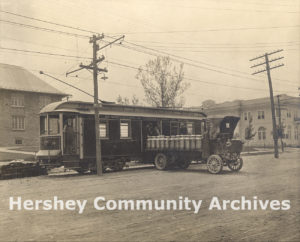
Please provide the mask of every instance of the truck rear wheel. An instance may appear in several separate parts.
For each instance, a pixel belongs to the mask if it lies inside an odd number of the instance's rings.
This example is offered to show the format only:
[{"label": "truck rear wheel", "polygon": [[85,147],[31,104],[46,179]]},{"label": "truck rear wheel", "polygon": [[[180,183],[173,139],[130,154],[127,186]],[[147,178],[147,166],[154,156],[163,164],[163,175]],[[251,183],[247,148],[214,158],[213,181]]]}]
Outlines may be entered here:
[{"label": "truck rear wheel", "polygon": [[217,174],[221,172],[223,168],[223,163],[222,158],[218,155],[213,155],[209,156],[209,157],[207,161],[207,167],[209,172],[213,174]]},{"label": "truck rear wheel", "polygon": [[166,155],[162,153],[158,153],[155,158],[155,162],[154,162],[157,169],[159,170],[163,170],[167,169],[168,164],[168,160]]},{"label": "truck rear wheel", "polygon": [[240,158],[238,158],[234,161],[228,162],[228,166],[231,171],[237,172],[242,168],[243,164],[243,159],[239,157]]}]

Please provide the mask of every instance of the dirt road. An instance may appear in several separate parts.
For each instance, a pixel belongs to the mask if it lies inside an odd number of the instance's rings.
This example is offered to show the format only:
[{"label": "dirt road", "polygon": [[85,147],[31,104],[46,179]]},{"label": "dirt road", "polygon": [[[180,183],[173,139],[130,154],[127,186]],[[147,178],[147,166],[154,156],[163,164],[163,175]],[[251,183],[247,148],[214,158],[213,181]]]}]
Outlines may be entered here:
[{"label": "dirt road", "polygon": [[[0,240],[6,241],[27,240],[106,241],[139,241],[143,240],[202,241],[231,240],[235,241],[248,240],[265,241],[269,240],[300,241],[300,149],[280,155],[280,159],[275,160],[272,155],[264,155],[244,157],[244,168],[238,173],[228,172],[227,167],[221,175],[213,175],[208,173],[203,165],[192,165],[187,171],[160,171],[150,168],[131,170],[106,174],[102,178],[95,175],[83,175],[47,176],[0,181]],[[176,199],[180,196],[203,200],[203,204],[198,214],[191,211],[96,211],[93,206],[93,199],[98,196],[103,196],[109,199]],[[51,199],[55,196],[62,200],[75,199],[87,199],[88,203],[82,215],[75,211],[42,211],[9,210],[9,196],[20,196],[24,199]],[[208,210],[209,202],[214,195],[222,199],[240,199],[242,195],[251,200],[254,196],[264,200],[291,200],[291,210],[239,211],[229,209],[225,211]]]}]

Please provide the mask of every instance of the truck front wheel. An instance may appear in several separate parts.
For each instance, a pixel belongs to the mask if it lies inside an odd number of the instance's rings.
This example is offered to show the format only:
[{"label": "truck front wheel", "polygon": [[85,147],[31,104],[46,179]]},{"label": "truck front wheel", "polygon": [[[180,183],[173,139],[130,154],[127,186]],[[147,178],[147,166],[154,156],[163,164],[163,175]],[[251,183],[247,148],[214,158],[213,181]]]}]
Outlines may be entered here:
[{"label": "truck front wheel", "polygon": [[222,158],[218,155],[212,155],[208,157],[207,164],[208,171],[213,174],[217,174],[221,172],[223,168],[223,163]]}]

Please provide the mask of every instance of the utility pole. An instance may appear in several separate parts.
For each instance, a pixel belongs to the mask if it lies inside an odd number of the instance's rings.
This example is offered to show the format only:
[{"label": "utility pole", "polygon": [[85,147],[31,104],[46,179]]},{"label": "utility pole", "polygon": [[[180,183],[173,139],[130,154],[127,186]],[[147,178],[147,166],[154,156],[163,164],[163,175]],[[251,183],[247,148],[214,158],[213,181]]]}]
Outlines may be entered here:
[{"label": "utility pole", "polygon": [[100,48],[96,41],[98,41],[104,38],[104,37],[103,33],[102,35],[94,35],[91,37],[89,42],[92,43],[93,47],[93,56],[92,61],[90,65],[86,65],[80,64],[80,68],[66,73],[66,76],[70,74],[78,71],[84,69],[89,69],[93,71],[94,94],[94,101],[95,123],[95,135],[96,157],[96,163],[97,175],[101,176],[103,173],[102,167],[101,150],[101,141],[99,131],[99,107],[101,106],[101,102],[99,105],[98,98],[98,72],[107,72],[107,70],[105,67],[104,69],[98,68],[97,64],[103,61],[106,58],[103,56],[97,59],[97,53],[99,50],[104,48],[122,39],[124,39],[124,36],[121,37],[115,40]]},{"label": "utility pole", "polygon": [[273,90],[271,77],[270,70],[273,69],[278,68],[284,65],[285,64],[281,64],[271,67],[270,66],[270,62],[273,62],[284,58],[285,57],[280,57],[270,60],[269,61],[269,56],[276,53],[283,51],[282,49],[272,52],[262,55],[254,58],[249,61],[251,61],[263,58],[265,59],[265,62],[260,63],[252,66],[250,67],[253,68],[261,65],[265,65],[265,69],[256,71],[257,72],[252,73],[252,75],[258,74],[266,71],[267,73],[269,86],[270,98],[271,106],[272,118],[273,130],[274,150],[274,157],[277,158],[279,157],[278,152],[278,134],[277,130],[275,112],[274,103]]},{"label": "utility pole", "polygon": [[280,99],[280,95],[277,95],[278,107],[279,124],[280,137],[281,143],[281,148],[283,153],[284,151],[284,147],[282,138],[283,132],[283,130],[281,120],[281,112]]}]

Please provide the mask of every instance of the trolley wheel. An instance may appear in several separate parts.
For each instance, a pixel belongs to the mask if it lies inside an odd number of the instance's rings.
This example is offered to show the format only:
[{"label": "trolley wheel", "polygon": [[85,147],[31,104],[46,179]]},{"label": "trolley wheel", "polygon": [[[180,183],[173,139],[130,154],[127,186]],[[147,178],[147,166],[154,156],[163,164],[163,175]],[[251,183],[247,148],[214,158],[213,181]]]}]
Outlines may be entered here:
[{"label": "trolley wheel", "polygon": [[223,168],[223,163],[222,158],[218,155],[212,155],[208,157],[207,164],[208,171],[213,174],[217,174],[221,172]]},{"label": "trolley wheel", "polygon": [[168,163],[167,157],[166,155],[162,153],[158,153],[155,158],[155,162],[154,162],[157,169],[159,170],[163,170],[167,169]]},{"label": "trolley wheel", "polygon": [[231,171],[238,172],[243,166],[243,159],[239,157],[236,160],[228,162],[228,166]]},{"label": "trolley wheel", "polygon": [[183,169],[187,169],[191,163],[191,161],[189,160],[182,160],[184,161],[179,161],[178,164],[179,168]]}]

